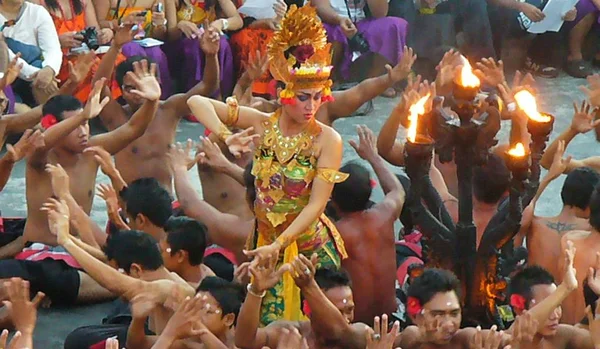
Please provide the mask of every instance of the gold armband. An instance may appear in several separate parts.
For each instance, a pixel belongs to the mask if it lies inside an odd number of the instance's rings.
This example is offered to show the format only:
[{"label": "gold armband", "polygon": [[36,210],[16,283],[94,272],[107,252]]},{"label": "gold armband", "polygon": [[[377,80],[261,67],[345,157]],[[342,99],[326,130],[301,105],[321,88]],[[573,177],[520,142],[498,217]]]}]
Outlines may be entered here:
[{"label": "gold armband", "polygon": [[236,97],[232,96],[233,97],[229,97],[226,99],[227,109],[227,120],[223,123],[226,125],[230,127],[236,125],[238,121],[239,117],[239,105],[237,100]]},{"label": "gold armband", "polygon": [[343,173],[333,169],[325,168],[318,168],[316,174],[317,178],[319,178],[331,184],[340,183],[346,180],[349,176],[349,174]]}]

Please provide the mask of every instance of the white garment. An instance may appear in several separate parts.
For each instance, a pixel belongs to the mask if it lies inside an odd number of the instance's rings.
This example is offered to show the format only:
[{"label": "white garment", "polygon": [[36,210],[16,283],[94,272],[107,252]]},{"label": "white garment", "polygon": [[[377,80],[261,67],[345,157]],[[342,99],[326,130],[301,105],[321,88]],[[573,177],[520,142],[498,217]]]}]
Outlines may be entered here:
[{"label": "white garment", "polygon": [[[51,17],[47,10],[42,6],[25,1],[23,5],[22,13],[15,25],[4,28],[3,33],[5,37],[11,38],[22,43],[39,47],[42,51],[43,59],[42,67],[50,66],[54,71],[57,76],[61,67],[63,54],[61,48],[57,32]],[[21,79],[29,81],[33,80],[32,75],[41,69],[28,64],[21,58],[19,63],[23,63],[23,68],[19,76]],[[5,23],[8,20],[0,13],[0,25]],[[13,59],[16,54],[9,49],[9,59]]]},{"label": "white garment", "polygon": [[[366,0],[330,0],[331,7],[333,8],[338,15],[345,18],[349,18],[355,23],[366,18],[366,15],[364,9],[366,5]],[[350,12],[350,18],[348,15]]]}]

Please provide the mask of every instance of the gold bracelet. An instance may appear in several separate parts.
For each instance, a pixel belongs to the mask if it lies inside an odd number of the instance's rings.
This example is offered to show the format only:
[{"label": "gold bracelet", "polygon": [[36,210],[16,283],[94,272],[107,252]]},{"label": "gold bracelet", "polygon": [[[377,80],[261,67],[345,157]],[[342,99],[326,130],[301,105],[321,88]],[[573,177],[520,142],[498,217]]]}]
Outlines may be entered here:
[{"label": "gold bracelet", "polygon": [[234,126],[237,124],[239,117],[239,104],[235,96],[231,96],[226,99],[226,102],[228,110],[228,116],[225,125],[230,126]]},{"label": "gold bracelet", "polygon": [[221,122],[220,129],[218,135],[217,135],[220,140],[225,143],[226,139],[230,136],[232,135],[232,133],[227,127],[227,126],[222,123]]}]

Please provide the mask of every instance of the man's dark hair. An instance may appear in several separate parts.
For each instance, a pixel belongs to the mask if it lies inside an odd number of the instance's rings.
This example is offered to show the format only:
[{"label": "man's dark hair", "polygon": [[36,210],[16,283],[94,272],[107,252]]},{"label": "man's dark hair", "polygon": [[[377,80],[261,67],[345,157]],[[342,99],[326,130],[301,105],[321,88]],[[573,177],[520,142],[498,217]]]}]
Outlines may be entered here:
[{"label": "man's dark hair", "polygon": [[166,240],[171,249],[171,256],[181,250],[188,252],[189,263],[193,266],[200,265],[203,261],[206,245],[207,237],[206,239],[207,229],[205,225],[197,221],[187,217],[181,216],[183,217],[171,217],[165,226],[165,230],[167,234]]},{"label": "man's dark hair", "polygon": [[315,280],[321,290],[326,291],[338,287],[352,287],[351,279],[348,273],[343,269],[336,269],[327,267],[329,268],[320,268],[315,271]]},{"label": "man's dark hair", "polygon": [[510,172],[502,158],[495,154],[490,154],[487,162],[485,165],[475,167],[473,171],[473,192],[476,199],[487,204],[495,204],[501,199],[509,187],[511,177]]},{"label": "man's dark hair", "polygon": [[239,284],[214,276],[210,276],[203,279],[196,291],[199,292],[207,292],[211,294],[219,304],[219,305],[223,311],[222,315],[233,314],[235,315],[234,325],[236,324],[241,306],[244,301],[246,295],[245,288]]},{"label": "man's dark hair", "polygon": [[340,172],[349,174],[349,177],[345,181],[335,184],[332,193],[331,198],[340,210],[347,213],[363,211],[367,208],[372,191],[369,171],[363,166],[355,162],[349,162],[340,168]]},{"label": "man's dark hair", "polygon": [[155,178],[142,178],[134,181],[130,184],[121,192],[121,196],[125,203],[127,213],[134,218],[139,214],[143,215],[155,225],[159,227],[163,228],[172,214],[172,198],[167,190],[163,188]]},{"label": "man's dark hair", "polygon": [[163,266],[163,262],[161,254],[156,241],[151,235],[137,230],[121,230],[108,235],[106,243],[102,249],[108,260],[115,261],[118,267],[129,273],[132,264],[139,264],[146,270],[153,271]]},{"label": "man's dark hair", "polygon": [[124,82],[125,75],[129,72],[134,72],[133,64],[136,62],[140,62],[144,60],[148,61],[148,67],[149,65],[156,62],[150,57],[137,55],[136,56],[132,56],[128,58],[124,61],[120,63],[117,67],[115,71],[115,78],[120,87],[122,87]]},{"label": "man's dark hair", "polygon": [[84,108],[80,101],[76,98],[70,95],[56,95],[48,100],[42,107],[42,114],[47,115],[49,114],[54,116],[58,121],[62,121],[64,119],[63,112],[74,111]]},{"label": "man's dark hair", "polygon": [[600,232],[600,183],[595,188],[591,197],[589,205],[590,209],[590,216],[589,220],[590,224],[594,230]]},{"label": "man's dark hair", "polygon": [[581,167],[573,170],[567,175],[561,191],[561,197],[564,205],[575,207],[585,210],[589,205],[591,196],[596,186],[600,181],[600,174],[592,168],[586,167]]},{"label": "man's dark hair", "polygon": [[545,268],[535,265],[525,267],[511,278],[508,288],[508,293],[510,297],[514,294],[519,295],[525,298],[527,308],[533,297],[532,288],[537,285],[550,285],[555,282],[554,278]]},{"label": "man's dark hair", "polygon": [[407,291],[407,297],[413,297],[420,301],[421,306],[423,306],[431,300],[436,294],[450,292],[454,291],[460,300],[460,296],[461,284],[457,277],[451,272],[443,269],[433,268],[426,268],[421,275],[413,280]]}]

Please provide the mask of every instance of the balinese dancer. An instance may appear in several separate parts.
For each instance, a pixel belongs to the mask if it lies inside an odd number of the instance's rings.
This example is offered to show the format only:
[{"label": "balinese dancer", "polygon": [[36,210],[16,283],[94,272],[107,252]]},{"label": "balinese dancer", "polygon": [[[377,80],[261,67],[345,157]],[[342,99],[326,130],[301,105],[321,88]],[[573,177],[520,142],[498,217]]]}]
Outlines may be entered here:
[{"label": "balinese dancer", "polygon": [[[323,213],[334,185],[346,179],[348,175],[338,172],[342,157],[342,139],[334,129],[316,121],[315,115],[321,104],[331,99],[330,61],[331,55],[326,33],[313,7],[307,5],[300,8],[292,6],[283,19],[268,47],[270,71],[274,78],[286,84],[281,94],[282,107],[272,114],[266,114],[251,108],[241,107],[231,98],[224,103],[199,96],[190,97],[188,104],[198,120],[223,140],[234,155],[244,148],[239,142],[240,136],[232,137],[229,126],[255,131],[261,139],[255,151],[252,173],[255,177],[256,198],[253,207],[256,218],[255,234],[249,239],[247,255],[252,258],[271,258],[278,256],[278,265],[290,262],[300,253],[310,258],[313,253],[317,253],[319,266],[338,266],[346,254],[342,240],[336,228]],[[255,295],[263,297],[261,323],[265,325],[279,319],[296,320],[302,318],[300,293],[290,274],[285,274],[282,281],[267,292]],[[252,284],[248,288],[252,293]]]}]

